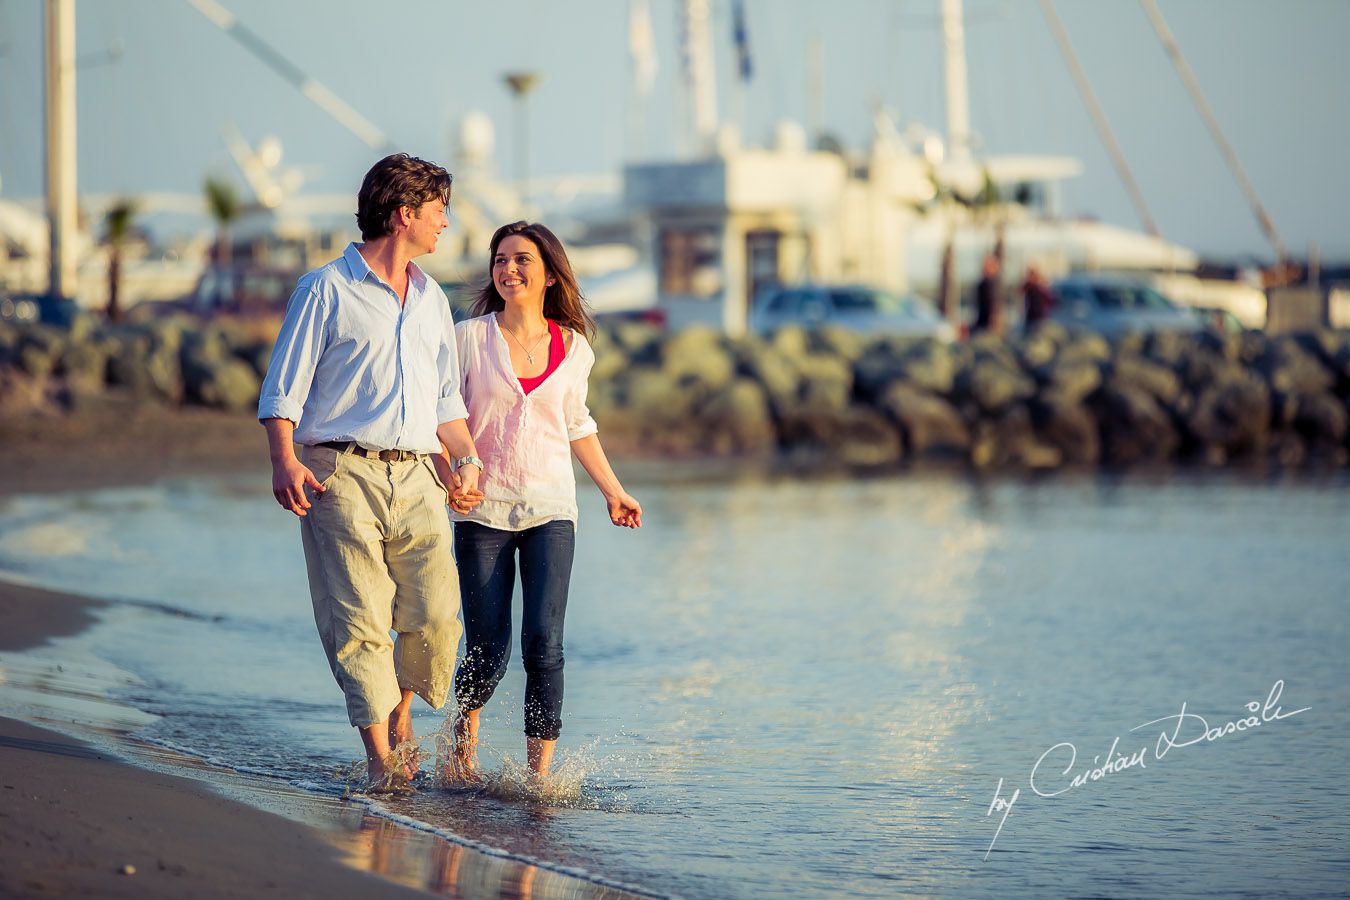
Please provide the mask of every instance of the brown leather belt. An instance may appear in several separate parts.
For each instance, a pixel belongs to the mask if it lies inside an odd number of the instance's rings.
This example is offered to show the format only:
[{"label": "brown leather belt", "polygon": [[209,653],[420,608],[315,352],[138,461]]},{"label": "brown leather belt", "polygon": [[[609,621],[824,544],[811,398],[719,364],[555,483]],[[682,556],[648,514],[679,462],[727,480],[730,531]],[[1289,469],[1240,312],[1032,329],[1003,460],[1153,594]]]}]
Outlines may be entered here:
[{"label": "brown leather belt", "polygon": [[321,443],[316,446],[334,449],[342,453],[349,453],[371,459],[376,459],[383,462],[391,462],[412,461],[423,455],[413,451],[393,449],[379,450],[365,448],[353,441],[334,441]]}]

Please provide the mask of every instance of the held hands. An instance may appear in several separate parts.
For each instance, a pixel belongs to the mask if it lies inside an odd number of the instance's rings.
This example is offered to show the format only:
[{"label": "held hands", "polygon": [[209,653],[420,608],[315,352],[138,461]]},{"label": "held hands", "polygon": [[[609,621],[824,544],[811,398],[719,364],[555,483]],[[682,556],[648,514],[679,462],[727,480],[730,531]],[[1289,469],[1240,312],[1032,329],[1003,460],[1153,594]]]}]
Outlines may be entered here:
[{"label": "held hands", "polygon": [[456,513],[467,514],[484,500],[484,493],[477,487],[481,470],[479,466],[468,463],[450,474],[450,490],[449,505]]},{"label": "held hands", "polygon": [[615,495],[605,497],[611,522],[616,526],[632,528],[640,528],[642,511],[640,505],[636,499],[626,492],[621,491]]},{"label": "held hands", "polygon": [[272,483],[274,496],[281,507],[290,511],[299,517],[306,517],[311,504],[306,496],[304,488],[308,487],[318,494],[325,490],[309,469],[293,457],[289,459],[274,463]]}]

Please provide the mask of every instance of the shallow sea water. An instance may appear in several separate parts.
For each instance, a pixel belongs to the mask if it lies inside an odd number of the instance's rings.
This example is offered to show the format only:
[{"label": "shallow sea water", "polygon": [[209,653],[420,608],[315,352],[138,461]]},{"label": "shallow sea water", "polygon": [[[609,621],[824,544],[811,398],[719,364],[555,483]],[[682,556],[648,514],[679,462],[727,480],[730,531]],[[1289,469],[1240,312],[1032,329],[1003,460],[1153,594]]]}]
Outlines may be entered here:
[{"label": "shallow sea water", "polygon": [[[567,631],[567,699],[558,761],[580,785],[572,800],[549,803],[518,797],[523,679],[518,658],[484,715],[482,763],[497,776],[498,790],[426,788],[410,799],[379,801],[381,814],[552,869],[656,894],[691,896],[1308,896],[1341,893],[1350,881],[1350,702],[1350,480],[1266,482],[1220,475],[979,482],[953,477],[805,481],[746,476],[715,482],[630,483],[645,509],[639,533],[609,527],[597,496],[585,489]],[[359,749],[314,633],[296,523],[275,507],[263,480],[232,477],[66,495],[15,497],[0,507],[0,569],[45,586],[117,600],[98,627],[61,647],[128,675],[107,682],[119,701],[158,716],[138,736],[305,790],[335,795]],[[443,717],[424,708],[415,721],[428,749]]]}]

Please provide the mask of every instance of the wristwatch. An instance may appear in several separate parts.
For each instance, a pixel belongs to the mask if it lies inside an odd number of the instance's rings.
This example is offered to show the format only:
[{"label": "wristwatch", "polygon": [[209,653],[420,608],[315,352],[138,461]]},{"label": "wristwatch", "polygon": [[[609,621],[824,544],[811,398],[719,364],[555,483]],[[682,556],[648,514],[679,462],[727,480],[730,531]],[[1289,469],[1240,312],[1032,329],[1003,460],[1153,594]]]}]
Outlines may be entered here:
[{"label": "wristwatch", "polygon": [[480,472],[484,469],[484,465],[481,459],[475,456],[467,456],[454,460],[454,467],[456,471],[463,466],[471,464],[479,467]]}]

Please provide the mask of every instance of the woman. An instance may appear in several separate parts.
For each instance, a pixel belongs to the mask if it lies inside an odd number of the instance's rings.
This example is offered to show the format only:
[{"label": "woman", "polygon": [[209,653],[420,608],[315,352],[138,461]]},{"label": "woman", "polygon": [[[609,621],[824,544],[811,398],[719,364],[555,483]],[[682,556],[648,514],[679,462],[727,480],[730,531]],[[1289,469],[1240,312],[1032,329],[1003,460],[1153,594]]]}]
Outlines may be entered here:
[{"label": "woman", "polygon": [[547,776],[560,730],[563,693],[563,627],[573,555],[577,512],[572,453],[605,497],[611,522],[619,527],[641,527],[641,505],[623,489],[607,460],[584,400],[594,356],[585,336],[595,331],[564,249],[544,225],[519,222],[499,228],[491,240],[490,279],[473,304],[473,318],[456,325],[469,427],[484,467],[479,486],[484,499],[474,507],[469,499],[452,504],[467,650],[456,675],[455,690],[460,712],[455,724],[455,760],[465,776],[475,777],[479,714],[505,672],[511,648],[511,601],[518,558],[523,599],[521,647],[527,677],[524,714],[528,765],[537,777]]}]

